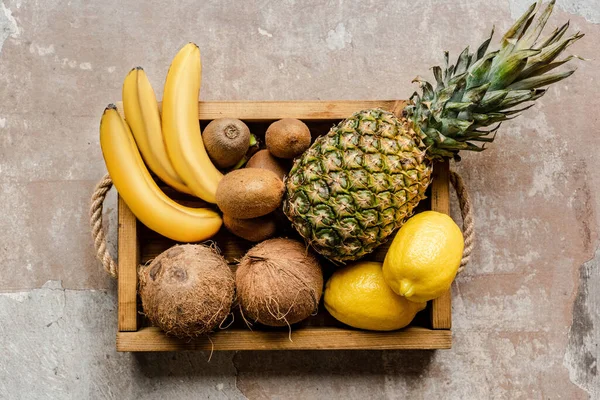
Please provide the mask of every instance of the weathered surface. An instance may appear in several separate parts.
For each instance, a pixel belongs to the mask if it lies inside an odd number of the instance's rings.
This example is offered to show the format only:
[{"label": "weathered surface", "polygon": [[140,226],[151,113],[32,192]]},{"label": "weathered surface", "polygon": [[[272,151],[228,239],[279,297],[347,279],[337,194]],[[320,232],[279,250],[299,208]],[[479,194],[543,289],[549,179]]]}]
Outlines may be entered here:
[{"label": "weathered surface", "polygon": [[91,290],[81,291],[62,288],[60,281],[49,281],[40,289],[24,292],[17,292],[0,294],[0,319],[3,323],[0,338],[0,345],[3,351],[0,367],[0,399],[130,399],[139,398],[162,399],[166,398],[197,399],[200,394],[208,398],[244,398],[235,386],[235,370],[229,354],[215,353],[208,364],[209,353],[156,354],[140,355],[117,353],[114,349],[115,332],[117,328],[115,284],[107,290]]},{"label": "weathered surface", "polygon": [[[155,0],[142,3],[3,0],[0,5],[0,199],[4,213],[0,221],[0,347],[0,399],[75,398],[335,398],[580,399],[600,397],[600,380],[597,372],[600,286],[598,229],[600,142],[597,111],[600,7],[597,0],[558,1],[549,29],[570,18],[572,30],[588,34],[571,51],[593,61],[577,62],[578,73],[556,86],[522,117],[503,126],[495,143],[483,154],[468,154],[457,167],[471,188],[479,237],[471,264],[454,284],[454,349],[442,352],[347,352],[215,353],[207,364],[208,353],[133,355],[115,353],[116,289],[94,258],[87,220],[90,190],[105,171],[98,142],[98,121],[105,104],[119,99],[121,81],[132,66],[143,65],[159,95],[170,60],[180,46],[189,40],[200,44],[204,64],[202,98],[213,100],[407,98],[415,88],[409,81],[417,75],[430,76],[429,66],[442,60],[442,49],[455,55],[467,44],[478,45],[493,25],[502,32],[530,1],[382,2],[350,1],[277,2],[253,1],[244,3],[180,1],[169,6]],[[114,252],[116,207],[113,198],[106,208]]]},{"label": "weathered surface", "polygon": [[580,287],[573,307],[573,323],[569,332],[569,340],[564,364],[569,368],[571,380],[590,393],[592,398],[600,398],[600,378],[598,374],[598,358],[600,354],[598,347],[600,340],[600,331],[597,327],[599,318],[600,302],[600,254],[598,249],[593,259],[581,267],[580,274]]}]

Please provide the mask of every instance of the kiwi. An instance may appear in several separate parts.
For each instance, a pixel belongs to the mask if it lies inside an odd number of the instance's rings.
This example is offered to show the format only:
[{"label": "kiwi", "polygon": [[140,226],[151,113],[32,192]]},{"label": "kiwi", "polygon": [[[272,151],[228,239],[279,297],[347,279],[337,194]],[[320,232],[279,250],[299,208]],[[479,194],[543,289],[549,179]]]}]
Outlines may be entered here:
[{"label": "kiwi", "polygon": [[244,168],[230,172],[224,176],[217,187],[216,196],[216,201],[217,205],[222,212],[234,218],[243,219],[256,218],[270,213],[276,209],[281,205],[284,193],[284,185],[282,181],[274,172],[265,169],[251,168]]},{"label": "kiwi", "polygon": [[254,154],[247,163],[246,166],[248,168],[257,168],[269,170],[273,172],[281,179],[290,171],[285,160],[274,157],[267,149],[261,150]]},{"label": "kiwi", "polygon": [[225,213],[223,216],[223,223],[228,230],[235,235],[251,242],[259,242],[267,239],[273,236],[276,231],[276,223],[274,215],[272,213],[267,215],[255,218],[247,219],[240,219],[231,217]]},{"label": "kiwi", "polygon": [[241,160],[248,150],[250,145],[250,131],[246,124],[239,119],[225,118],[220,118],[212,121],[206,126],[202,134],[203,141],[207,152],[210,158],[217,168],[223,169],[228,168],[233,166]]},{"label": "kiwi", "polygon": [[310,147],[311,141],[311,134],[309,129],[305,123],[297,119],[285,118],[272,123],[268,128],[265,135],[265,140],[267,148],[275,157],[289,159],[293,158],[301,154]]}]

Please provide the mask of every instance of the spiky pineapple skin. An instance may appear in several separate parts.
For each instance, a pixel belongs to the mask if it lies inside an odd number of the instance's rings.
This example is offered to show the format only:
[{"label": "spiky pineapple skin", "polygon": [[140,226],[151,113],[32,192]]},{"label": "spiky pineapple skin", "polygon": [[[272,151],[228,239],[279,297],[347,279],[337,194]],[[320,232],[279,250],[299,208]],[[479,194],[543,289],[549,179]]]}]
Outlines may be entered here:
[{"label": "spiky pineapple skin", "polygon": [[296,159],[290,173],[285,179],[286,193],[284,212],[297,230],[315,250],[332,261],[341,263],[361,258],[386,241],[394,231],[402,225],[423,198],[431,180],[432,164],[426,153],[426,147],[421,139],[411,127],[411,122],[403,118],[399,119],[392,113],[378,109],[371,109],[358,112],[332,128],[327,134],[317,138],[313,144],[303,155]]}]

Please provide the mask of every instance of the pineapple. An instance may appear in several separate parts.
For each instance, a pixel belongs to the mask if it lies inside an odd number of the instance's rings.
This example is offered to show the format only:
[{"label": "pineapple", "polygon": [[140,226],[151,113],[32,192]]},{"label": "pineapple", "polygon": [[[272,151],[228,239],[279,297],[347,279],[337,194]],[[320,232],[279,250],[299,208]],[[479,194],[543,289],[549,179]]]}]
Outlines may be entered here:
[{"label": "pineapple", "polygon": [[539,99],[547,90],[541,88],[569,77],[575,71],[555,72],[556,68],[570,61],[574,56],[556,60],[568,46],[582,37],[579,32],[562,40],[568,28],[568,22],[541,40],[540,35],[553,9],[552,0],[536,19],[537,7],[534,3],[502,38],[499,51],[487,51],[494,32],[473,54],[466,47],[454,65],[449,65],[449,53],[445,52],[445,67],[434,66],[435,88],[428,82],[417,78],[422,94],[415,93],[400,117],[379,109],[359,111],[330,130],[326,135],[319,137],[307,151],[296,160],[286,180],[286,197],[283,210],[296,229],[315,250],[332,261],[341,263],[361,258],[386,241],[412,214],[431,182],[433,161],[448,159],[460,160],[459,152],[465,150],[478,152],[485,149],[485,144],[493,141],[501,122],[514,118],[532,105],[515,109],[517,105]]}]

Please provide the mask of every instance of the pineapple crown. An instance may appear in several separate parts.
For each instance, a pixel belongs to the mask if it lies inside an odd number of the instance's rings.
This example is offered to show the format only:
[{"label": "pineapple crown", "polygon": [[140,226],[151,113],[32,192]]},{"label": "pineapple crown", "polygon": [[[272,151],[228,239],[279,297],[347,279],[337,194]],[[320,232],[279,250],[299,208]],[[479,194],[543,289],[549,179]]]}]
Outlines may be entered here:
[{"label": "pineapple crown", "polygon": [[521,103],[534,101],[544,95],[547,90],[541,88],[569,77],[575,71],[557,72],[553,71],[576,56],[572,55],[561,60],[555,61],[568,46],[584,36],[579,32],[561,41],[569,26],[569,21],[540,41],[540,36],[556,2],[552,0],[533,23],[541,3],[534,4],[518,19],[502,38],[499,51],[487,51],[494,33],[478,47],[477,53],[470,53],[468,47],[461,53],[455,65],[449,65],[449,55],[446,51],[444,69],[438,66],[432,68],[437,84],[435,90],[430,83],[418,77],[412,82],[419,82],[422,94],[414,93],[404,111],[405,116],[413,122],[414,129],[419,133],[428,149],[428,154],[434,159],[453,158],[460,161],[458,153],[462,150],[483,151],[486,143],[494,140],[496,132],[503,121],[512,119],[534,104],[519,108],[513,108]]}]

